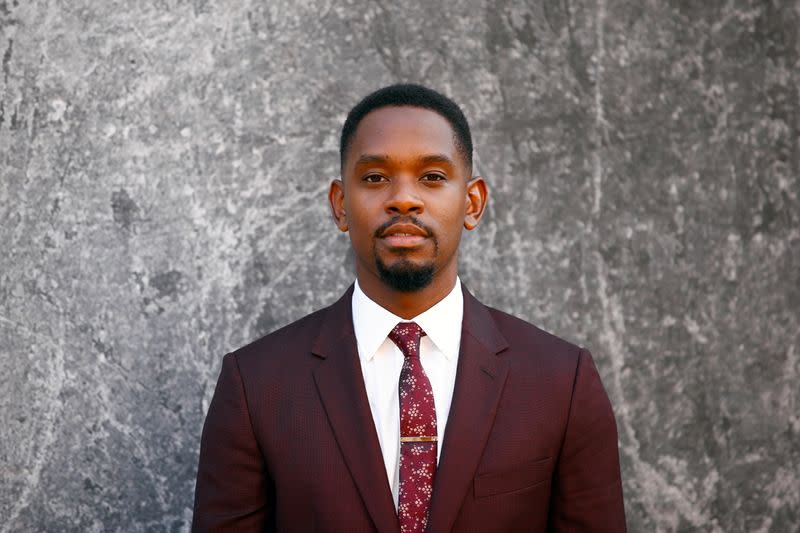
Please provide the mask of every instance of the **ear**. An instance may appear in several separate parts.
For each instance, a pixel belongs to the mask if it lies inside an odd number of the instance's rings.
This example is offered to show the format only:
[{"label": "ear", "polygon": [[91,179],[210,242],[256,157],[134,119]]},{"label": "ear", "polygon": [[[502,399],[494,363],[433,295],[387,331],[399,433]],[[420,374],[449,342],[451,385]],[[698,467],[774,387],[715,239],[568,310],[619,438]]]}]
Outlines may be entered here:
[{"label": "ear", "polygon": [[340,231],[347,232],[349,228],[346,217],[344,187],[343,182],[339,179],[334,179],[331,183],[328,197],[332,215],[335,222]]},{"label": "ear", "polygon": [[484,213],[488,200],[488,189],[484,180],[481,176],[477,176],[467,183],[466,198],[466,212],[464,220],[464,227],[468,230],[473,230],[478,224]]}]

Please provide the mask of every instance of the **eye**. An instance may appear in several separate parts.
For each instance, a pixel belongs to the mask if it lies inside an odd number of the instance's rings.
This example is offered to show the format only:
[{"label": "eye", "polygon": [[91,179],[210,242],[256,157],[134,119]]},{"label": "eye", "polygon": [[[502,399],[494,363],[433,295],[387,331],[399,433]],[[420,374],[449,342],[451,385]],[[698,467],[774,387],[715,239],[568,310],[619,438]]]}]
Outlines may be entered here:
[{"label": "eye", "polygon": [[421,179],[423,181],[436,182],[445,181],[447,180],[446,176],[443,175],[438,173],[428,173],[424,175],[423,175]]},{"label": "eye", "polygon": [[367,183],[379,183],[386,180],[387,179],[383,176],[379,174],[368,174],[362,178],[363,181]]}]

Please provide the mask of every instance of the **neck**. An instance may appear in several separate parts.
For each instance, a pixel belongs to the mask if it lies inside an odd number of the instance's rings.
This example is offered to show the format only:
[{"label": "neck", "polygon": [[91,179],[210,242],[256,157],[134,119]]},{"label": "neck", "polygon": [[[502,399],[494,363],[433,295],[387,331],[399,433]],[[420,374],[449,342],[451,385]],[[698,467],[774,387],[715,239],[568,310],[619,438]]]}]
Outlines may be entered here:
[{"label": "neck", "polygon": [[419,315],[432,307],[447,296],[452,291],[457,279],[457,272],[455,268],[437,273],[429,285],[417,291],[409,292],[401,292],[388,286],[374,273],[357,268],[357,277],[360,288],[369,298],[397,316],[406,319],[411,319]]}]

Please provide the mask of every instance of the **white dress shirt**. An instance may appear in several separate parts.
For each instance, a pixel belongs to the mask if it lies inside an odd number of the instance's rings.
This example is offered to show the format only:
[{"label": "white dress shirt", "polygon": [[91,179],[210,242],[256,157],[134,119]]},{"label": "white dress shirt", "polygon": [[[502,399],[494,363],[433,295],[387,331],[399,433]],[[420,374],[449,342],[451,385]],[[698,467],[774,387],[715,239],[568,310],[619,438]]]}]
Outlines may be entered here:
[{"label": "white dress shirt", "polygon": [[356,280],[352,300],[353,322],[365,387],[378,437],[395,505],[398,503],[399,481],[399,379],[404,360],[402,352],[387,336],[399,322],[416,322],[426,333],[420,341],[420,358],[422,366],[431,383],[436,412],[438,445],[437,450],[437,462],[441,453],[445,429],[450,409],[457,368],[463,313],[463,297],[460,280],[456,279],[455,285],[447,296],[425,312],[409,320],[398,317],[369,298],[362,290]]}]

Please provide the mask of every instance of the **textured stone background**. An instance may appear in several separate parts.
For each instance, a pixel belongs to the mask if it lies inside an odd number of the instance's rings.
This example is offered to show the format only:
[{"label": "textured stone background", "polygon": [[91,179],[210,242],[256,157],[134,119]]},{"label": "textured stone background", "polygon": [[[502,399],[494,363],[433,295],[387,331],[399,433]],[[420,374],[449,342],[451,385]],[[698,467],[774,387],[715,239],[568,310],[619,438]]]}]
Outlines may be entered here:
[{"label": "textured stone background", "polygon": [[370,90],[395,81],[422,81],[462,102],[475,131],[478,167],[493,187],[489,219],[464,243],[462,277],[480,298],[593,349],[618,417],[628,520],[631,531],[798,531],[800,494],[800,1],[463,0],[458,2],[365,0],[191,1],[0,0],[0,531],[182,531],[190,523],[199,434],[224,353],[334,300],[353,279],[346,238],[335,230],[324,203],[328,181],[337,174],[337,134],[348,107]]}]

